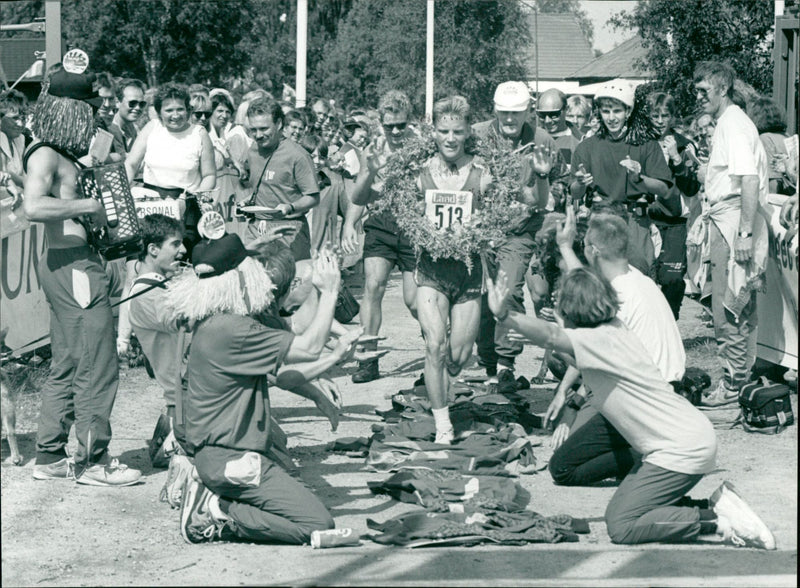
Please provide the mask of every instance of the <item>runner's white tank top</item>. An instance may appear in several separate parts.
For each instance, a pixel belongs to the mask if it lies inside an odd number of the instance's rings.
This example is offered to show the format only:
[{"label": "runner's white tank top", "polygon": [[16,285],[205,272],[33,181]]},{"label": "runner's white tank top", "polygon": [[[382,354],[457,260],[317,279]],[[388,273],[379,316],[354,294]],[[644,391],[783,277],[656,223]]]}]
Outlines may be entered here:
[{"label": "runner's white tank top", "polygon": [[176,133],[169,132],[158,120],[148,138],[144,158],[143,179],[146,183],[165,188],[178,188],[190,191],[196,190],[200,185],[202,178],[200,170],[200,163],[202,148],[202,127],[195,125],[190,125],[186,130]]}]

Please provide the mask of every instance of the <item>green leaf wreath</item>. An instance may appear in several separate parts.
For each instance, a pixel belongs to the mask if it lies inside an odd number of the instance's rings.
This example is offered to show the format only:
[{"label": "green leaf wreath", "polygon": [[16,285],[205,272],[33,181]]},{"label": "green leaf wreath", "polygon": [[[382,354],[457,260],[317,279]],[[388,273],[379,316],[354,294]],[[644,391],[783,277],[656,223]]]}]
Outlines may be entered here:
[{"label": "green leaf wreath", "polygon": [[414,245],[418,255],[423,249],[435,260],[441,258],[454,258],[463,261],[472,269],[471,255],[497,246],[505,240],[508,232],[528,216],[528,208],[519,201],[522,156],[513,153],[509,141],[492,142],[470,137],[465,146],[466,153],[478,157],[488,168],[493,180],[467,224],[456,223],[446,229],[438,229],[424,214],[425,207],[423,195],[415,182],[424,164],[438,152],[431,127],[426,125],[418,136],[408,139],[403,148],[392,154],[386,165],[383,191],[372,209],[376,212],[387,211],[394,215],[398,225]]}]

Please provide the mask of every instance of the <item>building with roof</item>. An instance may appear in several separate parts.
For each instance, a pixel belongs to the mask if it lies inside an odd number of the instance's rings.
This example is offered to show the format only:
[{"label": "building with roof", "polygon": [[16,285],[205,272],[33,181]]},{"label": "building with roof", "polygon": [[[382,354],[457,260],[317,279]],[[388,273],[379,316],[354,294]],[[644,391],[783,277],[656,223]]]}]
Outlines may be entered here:
[{"label": "building with roof", "polygon": [[594,60],[594,53],[576,18],[570,14],[546,14],[529,11],[528,18],[532,41],[529,55],[526,61],[527,82],[533,92],[539,92],[552,88],[557,88],[568,94],[580,85],[577,81],[567,80],[567,76]]},{"label": "building with roof", "polygon": [[608,52],[590,61],[566,76],[566,80],[577,85],[569,92],[574,94],[593,95],[599,84],[614,79],[625,79],[635,86],[648,82],[655,78],[655,74],[645,66],[647,53],[641,38],[637,35]]}]

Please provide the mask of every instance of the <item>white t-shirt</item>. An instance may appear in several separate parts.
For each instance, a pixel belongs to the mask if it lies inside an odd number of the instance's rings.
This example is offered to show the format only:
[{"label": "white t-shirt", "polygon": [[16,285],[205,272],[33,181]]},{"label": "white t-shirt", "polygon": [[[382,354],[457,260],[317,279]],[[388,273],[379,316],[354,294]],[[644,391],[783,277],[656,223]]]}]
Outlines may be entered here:
[{"label": "white t-shirt", "polygon": [[713,204],[733,194],[741,194],[741,175],[756,175],[759,179],[759,200],[765,203],[768,193],[769,164],[766,152],[760,140],[757,129],[751,119],[737,105],[730,105],[718,120],[713,138],[705,184],[706,197],[709,203]]},{"label": "white t-shirt", "polygon": [[676,393],[663,377],[636,335],[616,319],[611,322],[594,328],[566,329],[565,333],[573,346],[577,368],[581,371],[584,383],[592,390],[593,404],[643,458],[647,462],[667,470],[689,474],[706,474],[714,469],[716,460],[716,439],[712,422],[687,400]]},{"label": "white t-shirt", "polygon": [[615,277],[611,282],[618,295],[620,306],[617,317],[637,336],[667,382],[680,381],[684,375],[686,358],[682,338],[670,307],[662,292],[655,282],[630,265],[628,273]]},{"label": "white t-shirt", "polygon": [[202,151],[202,135],[207,131],[198,125],[191,125],[185,130],[178,133],[172,133],[163,126],[160,121],[156,121],[155,126],[148,137],[144,159],[143,178],[144,182],[163,188],[177,188],[192,191],[199,188],[202,178],[200,168],[200,163]]}]

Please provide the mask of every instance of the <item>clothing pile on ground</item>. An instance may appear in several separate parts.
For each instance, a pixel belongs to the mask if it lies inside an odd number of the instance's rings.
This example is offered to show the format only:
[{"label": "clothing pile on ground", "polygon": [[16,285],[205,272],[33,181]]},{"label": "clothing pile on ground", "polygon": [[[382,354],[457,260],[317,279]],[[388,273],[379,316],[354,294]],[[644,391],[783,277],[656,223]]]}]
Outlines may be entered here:
[{"label": "clothing pile on ground", "polygon": [[416,547],[442,545],[471,545],[486,542],[514,545],[536,542],[578,541],[576,533],[589,533],[588,523],[564,514],[548,517],[526,509],[531,497],[514,478],[522,474],[533,474],[540,468],[522,422],[528,413],[528,402],[511,387],[505,387],[506,394],[494,393],[498,389],[461,381],[454,388],[457,398],[450,411],[456,439],[452,446],[434,443],[435,425],[424,384],[409,390],[403,390],[392,396],[392,410],[376,411],[386,423],[373,425],[373,435],[369,438],[344,438],[331,443],[327,449],[365,458],[365,467],[372,471],[393,473],[388,478],[367,483],[373,494],[385,494],[399,501],[419,505],[424,511],[407,513],[381,523],[368,519],[367,526],[381,534],[369,536],[375,542]]}]

